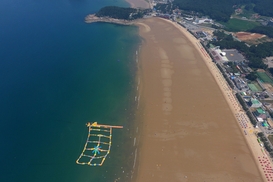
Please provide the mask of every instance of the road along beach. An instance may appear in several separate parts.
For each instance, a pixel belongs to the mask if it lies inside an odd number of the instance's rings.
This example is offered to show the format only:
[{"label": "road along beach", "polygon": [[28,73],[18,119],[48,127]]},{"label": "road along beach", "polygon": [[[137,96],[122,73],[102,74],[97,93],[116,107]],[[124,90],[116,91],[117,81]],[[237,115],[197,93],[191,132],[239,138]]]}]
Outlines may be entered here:
[{"label": "road along beach", "polygon": [[[140,102],[141,112],[139,117],[142,124],[140,132],[141,136],[138,159],[137,182],[190,181],[207,181],[211,182],[228,181],[261,181],[265,180],[258,167],[258,155],[250,150],[251,140],[255,149],[260,150],[253,142],[254,138],[251,133],[245,137],[235,117],[236,113],[243,114],[229,87],[198,41],[181,26],[172,22],[158,18],[142,19],[138,24],[143,42],[139,57],[139,71],[141,87],[140,92],[141,97]],[[259,155],[263,156],[261,151]]]}]

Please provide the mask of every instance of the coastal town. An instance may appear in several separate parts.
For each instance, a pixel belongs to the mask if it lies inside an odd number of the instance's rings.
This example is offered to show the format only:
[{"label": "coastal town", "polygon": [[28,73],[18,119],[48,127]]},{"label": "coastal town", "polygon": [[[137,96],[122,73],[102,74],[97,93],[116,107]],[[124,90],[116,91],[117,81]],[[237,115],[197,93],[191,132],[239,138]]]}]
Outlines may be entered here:
[{"label": "coastal town", "polygon": [[[249,61],[246,56],[239,50],[233,48],[231,49],[223,49],[219,46],[212,44],[218,40],[215,32],[221,31],[228,36],[229,35],[232,37],[233,41],[243,42],[246,46],[256,45],[262,42],[261,39],[271,42],[273,40],[262,34],[247,32],[235,32],[223,31],[224,25],[221,24],[207,17],[190,16],[188,13],[183,15],[183,11],[176,9],[172,14],[158,13],[155,15],[175,22],[186,29],[201,43],[200,48],[203,54],[209,56],[213,63],[213,66],[218,68],[219,74],[216,78],[223,77],[227,85],[224,91],[232,102],[231,107],[235,108],[235,116],[244,134],[247,138],[256,138],[257,144],[260,144],[260,149],[264,155],[258,157],[258,161],[260,162],[260,170],[263,171],[267,181],[273,181],[271,174],[273,170],[272,164],[273,152],[273,83],[273,78],[271,73],[266,69],[255,69],[255,72],[249,65]],[[263,61],[267,69],[273,67],[273,56],[264,57]],[[271,17],[262,18],[261,24],[271,26],[273,21]],[[234,14],[238,15],[243,12],[241,8],[236,8]],[[165,1],[154,1],[153,4],[155,7],[158,3],[167,4],[167,2]],[[253,14],[251,18],[260,16],[257,14]],[[248,21],[246,17],[242,17],[243,20]],[[254,75],[254,77],[247,76],[249,75]],[[253,152],[256,149],[252,148]]]},{"label": "coastal town", "polygon": [[[218,38],[214,34],[217,30],[203,24],[215,24],[213,20],[206,17],[201,18],[195,17],[183,17],[179,16],[179,11],[174,11],[173,15],[169,17],[171,19],[188,30],[204,47],[212,60],[221,72],[221,73],[232,90],[232,94],[236,96],[245,113],[248,115],[250,123],[255,127],[250,133],[254,132],[257,136],[259,144],[264,147],[269,155],[273,158],[273,122],[272,118],[273,114],[273,79],[271,74],[267,70],[261,69],[255,69],[256,77],[248,79],[247,75],[253,73],[253,68],[249,67],[247,58],[236,49],[221,49],[221,47],[213,45],[212,40],[216,40]],[[244,42],[246,40],[251,40],[260,39],[267,36],[259,34],[246,32],[225,32],[226,35],[231,35],[234,41]],[[265,57],[264,62],[270,69],[273,65],[273,57]],[[244,129],[248,129],[246,121],[241,121]],[[160,17],[169,18],[165,15],[159,14]],[[243,130],[246,135],[248,130]],[[215,23],[219,26],[223,26],[222,25]],[[248,43],[245,43],[248,47]]]}]

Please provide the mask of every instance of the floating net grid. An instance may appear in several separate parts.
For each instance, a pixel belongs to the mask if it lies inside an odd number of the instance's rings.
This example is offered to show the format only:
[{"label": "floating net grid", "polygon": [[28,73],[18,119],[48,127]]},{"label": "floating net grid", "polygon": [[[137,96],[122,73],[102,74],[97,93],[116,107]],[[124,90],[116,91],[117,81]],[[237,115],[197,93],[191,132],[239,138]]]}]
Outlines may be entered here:
[{"label": "floating net grid", "polygon": [[102,166],[107,156],[110,152],[111,146],[112,132],[112,128],[124,128],[121,126],[101,125],[96,122],[92,123],[87,123],[88,131],[88,136],[84,147],[82,152],[79,157],[76,161],[76,163],[81,165],[98,166]]}]

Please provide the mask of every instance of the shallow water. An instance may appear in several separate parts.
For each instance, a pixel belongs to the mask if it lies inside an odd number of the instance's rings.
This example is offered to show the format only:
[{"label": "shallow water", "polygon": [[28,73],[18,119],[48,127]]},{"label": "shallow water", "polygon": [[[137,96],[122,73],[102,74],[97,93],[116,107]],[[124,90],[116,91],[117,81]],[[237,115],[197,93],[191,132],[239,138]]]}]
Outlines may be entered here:
[{"label": "shallow water", "polygon": [[[133,125],[134,98],[135,86],[134,82],[135,68],[135,51],[138,46],[139,40],[136,27],[126,27],[102,23],[84,24],[84,18],[88,13],[93,13],[105,5],[113,5],[128,6],[126,2],[108,0],[98,1],[86,0],[36,1],[2,0],[0,4],[0,38],[1,42],[0,47],[0,133],[0,168],[2,172],[0,181],[113,181],[119,177],[125,181],[129,178],[131,162],[132,141],[130,137],[130,130]],[[97,121],[102,124],[123,125],[124,129],[114,129],[112,151],[102,167],[79,166],[75,162],[83,148],[87,135],[87,128],[84,124],[89,121]]]}]

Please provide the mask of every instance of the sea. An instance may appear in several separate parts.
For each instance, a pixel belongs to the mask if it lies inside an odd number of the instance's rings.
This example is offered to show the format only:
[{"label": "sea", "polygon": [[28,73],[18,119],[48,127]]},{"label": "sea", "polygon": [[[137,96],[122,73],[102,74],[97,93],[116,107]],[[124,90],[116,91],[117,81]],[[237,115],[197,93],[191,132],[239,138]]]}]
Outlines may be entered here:
[{"label": "sea", "polygon": [[[129,4],[122,0],[0,0],[0,162],[0,182],[112,182],[116,181],[125,182],[130,181],[134,173],[135,155],[134,137],[136,130],[135,112],[137,105],[135,101],[136,90],[137,54],[141,40],[138,34],[138,28],[134,26],[126,26],[103,23],[88,24],[84,22],[85,15],[94,13],[103,7],[111,5],[125,7],[129,7]],[[76,161],[82,151],[87,138],[88,130],[85,123],[95,121],[100,124],[113,125],[122,125],[124,129],[113,129],[111,151],[102,166],[77,165]]]}]

